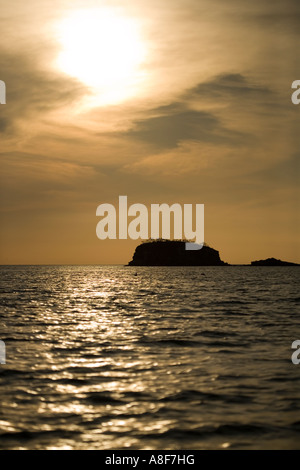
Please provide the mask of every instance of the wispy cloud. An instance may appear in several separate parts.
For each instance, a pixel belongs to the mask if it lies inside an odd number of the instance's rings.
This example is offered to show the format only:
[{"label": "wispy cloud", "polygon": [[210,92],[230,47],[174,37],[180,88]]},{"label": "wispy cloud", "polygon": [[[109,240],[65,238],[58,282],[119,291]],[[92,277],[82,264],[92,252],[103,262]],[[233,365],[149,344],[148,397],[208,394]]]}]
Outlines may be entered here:
[{"label": "wispy cloud", "polygon": [[[288,259],[297,244],[290,232],[294,222],[300,139],[298,126],[300,108],[291,103],[291,82],[300,78],[297,50],[299,39],[300,4],[298,0],[254,0],[250,2],[214,0],[127,0],[77,0],[10,0],[1,7],[0,79],[7,84],[7,105],[0,106],[1,214],[5,235],[1,240],[4,262],[45,261],[43,240],[58,254],[54,261],[77,260],[78,244],[82,247],[82,262],[126,262],[130,256],[132,247],[117,255],[113,249],[95,256],[100,250],[95,234],[95,210],[98,203],[116,201],[119,194],[127,194],[132,202],[195,202],[207,204],[207,237],[224,251],[224,256],[234,262],[248,262],[247,249],[255,240],[262,252],[276,232],[278,219],[283,221],[276,243],[283,251],[282,257]],[[132,98],[116,105],[86,108],[83,112],[78,105],[91,95],[86,85],[62,73],[54,64],[60,45],[54,31],[54,23],[67,15],[75,8],[103,7],[114,8],[139,22],[147,50],[142,72],[145,82]],[[52,261],[50,252],[47,261]]]},{"label": "wispy cloud", "polygon": [[83,86],[74,80],[52,71],[43,69],[37,57],[28,51],[28,55],[21,54],[13,51],[8,52],[0,49],[0,61],[1,79],[6,82],[7,96],[7,104],[1,107],[0,131],[12,133],[16,130],[17,125],[26,119],[26,125],[32,128],[37,124],[39,119],[44,119],[49,112],[53,111],[65,106],[70,105],[81,98],[87,91]]}]

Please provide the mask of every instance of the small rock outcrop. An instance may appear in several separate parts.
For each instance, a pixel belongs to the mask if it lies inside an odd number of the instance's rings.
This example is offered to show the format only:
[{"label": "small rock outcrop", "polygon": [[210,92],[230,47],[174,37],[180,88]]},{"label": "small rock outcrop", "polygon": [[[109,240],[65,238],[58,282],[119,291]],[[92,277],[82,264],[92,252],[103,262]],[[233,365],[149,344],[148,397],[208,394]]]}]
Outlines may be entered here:
[{"label": "small rock outcrop", "polygon": [[268,258],[268,259],[256,261],[252,261],[251,264],[251,266],[298,266],[298,264],[290,262],[283,261],[279,259],[272,258]]}]

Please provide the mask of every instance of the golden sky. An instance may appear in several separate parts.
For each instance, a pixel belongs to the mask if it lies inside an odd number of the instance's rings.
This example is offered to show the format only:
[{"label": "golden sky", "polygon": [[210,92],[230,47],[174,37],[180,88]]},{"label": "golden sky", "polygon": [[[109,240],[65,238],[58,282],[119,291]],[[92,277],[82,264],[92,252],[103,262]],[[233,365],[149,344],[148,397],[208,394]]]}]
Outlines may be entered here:
[{"label": "golden sky", "polygon": [[117,204],[119,195],[128,195],[128,203],[188,203],[205,205],[205,241],[218,250],[223,260],[232,263],[244,263],[273,256],[288,261],[300,262],[298,212],[299,195],[297,187],[300,152],[300,107],[291,103],[292,82],[300,78],[299,47],[300,4],[298,0],[251,0],[150,0],[75,1],[63,0],[0,0],[0,80],[6,81],[7,105],[0,105],[1,207],[0,264],[123,264],[129,261],[138,241],[100,241],[96,236],[96,207],[103,202]]}]

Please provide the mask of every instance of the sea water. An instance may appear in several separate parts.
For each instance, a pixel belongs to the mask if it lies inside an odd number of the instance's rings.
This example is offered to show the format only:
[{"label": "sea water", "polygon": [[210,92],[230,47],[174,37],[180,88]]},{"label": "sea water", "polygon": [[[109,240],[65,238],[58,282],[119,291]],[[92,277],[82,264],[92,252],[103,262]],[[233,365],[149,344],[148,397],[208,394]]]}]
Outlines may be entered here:
[{"label": "sea water", "polygon": [[299,267],[171,267],[73,266],[2,266],[0,298],[1,308],[0,338],[6,345],[6,364],[0,364],[0,448],[6,449],[300,449],[300,366],[292,363],[292,342],[300,338],[299,295]]}]

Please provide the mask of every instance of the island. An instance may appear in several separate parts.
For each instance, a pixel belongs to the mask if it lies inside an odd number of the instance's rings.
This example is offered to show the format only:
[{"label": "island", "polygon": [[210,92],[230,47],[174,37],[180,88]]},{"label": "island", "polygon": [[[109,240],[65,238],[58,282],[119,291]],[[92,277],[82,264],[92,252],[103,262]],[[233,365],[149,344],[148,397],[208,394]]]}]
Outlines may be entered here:
[{"label": "island", "polygon": [[268,259],[256,261],[252,261],[251,264],[251,266],[300,266],[296,263],[288,262],[273,258],[268,258]]},{"label": "island", "polygon": [[228,266],[228,264],[221,260],[218,251],[205,244],[201,250],[186,250],[185,245],[186,241],[182,240],[178,241],[164,240],[152,240],[143,243],[136,247],[132,260],[128,264],[128,266]]}]

